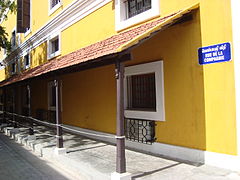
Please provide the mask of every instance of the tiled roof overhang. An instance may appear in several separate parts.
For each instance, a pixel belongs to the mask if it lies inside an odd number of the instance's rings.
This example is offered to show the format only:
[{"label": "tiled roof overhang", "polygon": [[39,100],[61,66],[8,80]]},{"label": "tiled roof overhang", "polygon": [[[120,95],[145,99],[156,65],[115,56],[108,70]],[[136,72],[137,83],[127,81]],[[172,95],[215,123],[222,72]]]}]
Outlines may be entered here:
[{"label": "tiled roof overhang", "polygon": [[138,44],[154,35],[155,33],[168,27],[180,20],[184,15],[199,7],[197,3],[195,5],[179,11],[167,16],[159,18],[153,21],[143,24],[139,26],[123,32],[121,32],[106,39],[83,48],[69,54],[49,61],[43,64],[24,72],[13,76],[5,80],[0,83],[0,87],[12,84],[18,82],[42,76],[51,74],[56,75],[66,73],[79,71],[82,69],[92,68],[98,66],[98,64],[105,65],[109,64],[114,63],[116,59],[125,60],[131,60],[130,49]]}]

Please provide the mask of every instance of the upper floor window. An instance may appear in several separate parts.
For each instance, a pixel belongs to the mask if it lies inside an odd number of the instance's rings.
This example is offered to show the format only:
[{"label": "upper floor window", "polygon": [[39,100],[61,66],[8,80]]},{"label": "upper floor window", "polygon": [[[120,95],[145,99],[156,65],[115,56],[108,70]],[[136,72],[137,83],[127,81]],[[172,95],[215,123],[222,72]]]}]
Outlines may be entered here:
[{"label": "upper floor window", "polygon": [[16,31],[14,29],[12,32],[11,41],[11,45],[13,48],[16,47]]},{"label": "upper floor window", "polygon": [[52,58],[56,56],[60,55],[60,35],[55,35],[57,36],[53,36],[53,38],[50,37],[48,41],[48,59]]},{"label": "upper floor window", "polygon": [[51,0],[51,9],[55,6],[60,3],[60,0]]},{"label": "upper floor window", "polygon": [[28,69],[30,66],[30,54],[26,54],[24,57],[23,62],[24,60],[23,64],[24,62],[24,69]]},{"label": "upper floor window", "polygon": [[30,27],[30,0],[18,0],[17,3],[17,32],[20,33],[25,33]]},{"label": "upper floor window", "polygon": [[115,3],[115,22],[116,30],[118,31],[139,23],[150,19],[160,15],[160,9],[159,0],[116,0]]},{"label": "upper floor window", "polygon": [[29,33],[30,35],[31,29],[31,0],[29,0],[29,6],[26,8],[28,8],[27,11],[29,11],[29,15],[28,19],[29,23],[27,27],[26,26],[24,36],[26,37]]},{"label": "upper floor window", "polygon": [[50,15],[58,9],[62,4],[61,5],[61,0],[49,0],[49,15]]},{"label": "upper floor window", "polygon": [[10,64],[10,72],[11,74],[15,74],[17,71],[16,72],[17,66],[16,68],[17,64],[14,62]]},{"label": "upper floor window", "polygon": [[151,0],[127,0],[126,2],[125,0],[126,16],[127,19],[132,17],[143,12],[148,10],[151,9]]}]

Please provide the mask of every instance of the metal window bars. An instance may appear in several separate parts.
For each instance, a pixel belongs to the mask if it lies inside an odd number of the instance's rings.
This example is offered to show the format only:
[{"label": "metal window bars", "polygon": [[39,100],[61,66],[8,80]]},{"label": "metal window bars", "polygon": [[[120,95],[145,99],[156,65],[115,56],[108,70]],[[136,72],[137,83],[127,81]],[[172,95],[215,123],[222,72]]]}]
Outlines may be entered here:
[{"label": "metal window bars", "polygon": [[156,127],[155,121],[152,121],[139,119],[125,118],[125,133],[126,139],[131,140],[129,141],[134,141],[146,144],[151,144],[156,141],[155,134],[155,125]]},{"label": "metal window bars", "polygon": [[60,0],[52,0],[51,3],[51,8],[52,8],[58,4],[59,2],[60,4]]},{"label": "metal window bars", "polygon": [[125,3],[126,15],[126,19],[130,18],[139,14],[150,9],[151,9],[151,0],[127,0],[123,3]]}]

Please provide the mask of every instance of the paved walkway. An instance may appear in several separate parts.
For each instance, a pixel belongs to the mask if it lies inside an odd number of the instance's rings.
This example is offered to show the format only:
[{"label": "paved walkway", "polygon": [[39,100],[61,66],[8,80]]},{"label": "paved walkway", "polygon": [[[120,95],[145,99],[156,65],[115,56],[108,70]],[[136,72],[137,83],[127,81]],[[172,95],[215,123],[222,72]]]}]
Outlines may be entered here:
[{"label": "paved walkway", "polygon": [[[15,144],[13,140],[9,140],[9,137],[0,134],[1,147],[0,160],[0,180],[17,179],[22,176],[22,179],[27,180],[49,179],[60,180],[73,178],[68,176],[71,171],[71,176],[75,176],[75,180],[83,180],[87,179],[98,180],[106,180],[110,179],[110,174],[115,171],[115,167],[116,147],[112,145],[90,139],[80,136],[67,133],[64,134],[64,145],[67,149],[68,154],[59,156],[54,155],[53,151],[56,145],[56,140],[53,132],[43,127],[38,126],[34,129],[43,133],[36,133],[37,140],[31,141],[26,141],[27,133],[27,128],[19,128],[20,132],[14,133],[15,140],[22,144],[26,144],[34,153],[27,151],[21,146]],[[133,174],[132,180],[215,180],[240,180],[240,172],[235,172],[205,165],[195,165],[191,164],[145,154],[129,150],[126,150],[127,171]],[[64,170],[56,171],[57,167]],[[68,171],[67,175],[63,171]]]},{"label": "paved walkway", "polygon": [[0,180],[75,180],[76,178],[61,168],[43,158],[39,158],[30,151],[26,149],[22,146],[16,143],[8,137],[0,133]]}]

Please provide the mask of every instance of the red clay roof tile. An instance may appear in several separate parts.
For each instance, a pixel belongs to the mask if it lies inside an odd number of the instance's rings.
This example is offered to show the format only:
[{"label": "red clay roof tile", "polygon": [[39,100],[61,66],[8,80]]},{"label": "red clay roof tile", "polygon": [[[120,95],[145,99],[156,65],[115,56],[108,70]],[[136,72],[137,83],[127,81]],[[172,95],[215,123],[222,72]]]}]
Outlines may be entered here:
[{"label": "red clay roof tile", "polygon": [[96,43],[80,49],[67,55],[57,58],[56,58],[36,67],[17,75],[15,75],[6,80],[2,81],[0,84],[0,86],[4,86],[10,84],[38,76],[49,73],[49,72],[65,68],[88,61],[107,55],[113,54],[117,52],[117,48],[133,39],[149,30],[155,26],[167,20],[176,14],[175,13],[168,16],[158,19],[154,21],[143,24],[139,26],[123,32],[121,32],[106,39]]}]

